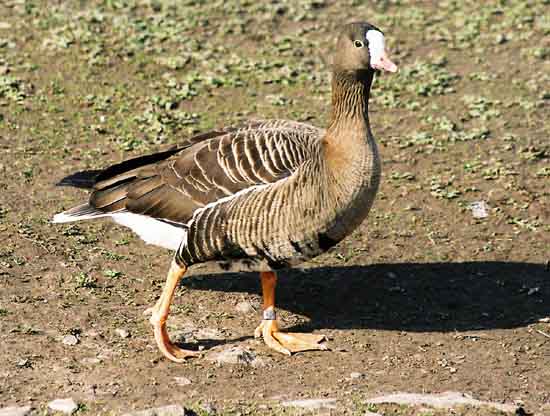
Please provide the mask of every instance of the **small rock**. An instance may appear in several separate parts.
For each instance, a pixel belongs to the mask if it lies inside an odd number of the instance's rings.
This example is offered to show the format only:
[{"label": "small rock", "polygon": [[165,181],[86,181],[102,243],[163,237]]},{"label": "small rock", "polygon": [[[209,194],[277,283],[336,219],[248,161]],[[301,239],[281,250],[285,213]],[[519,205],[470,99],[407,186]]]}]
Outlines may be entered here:
[{"label": "small rock", "polygon": [[115,328],[115,333],[122,338],[128,338],[130,335],[129,331],[125,329],[121,328],[117,328],[116,330]]},{"label": "small rock", "polygon": [[100,335],[96,330],[92,329],[85,333],[85,335],[89,337],[94,338],[98,337]]},{"label": "small rock", "polygon": [[198,340],[221,340],[225,339],[225,335],[220,331],[216,329],[212,328],[200,328],[194,335],[194,337]]},{"label": "small rock", "polygon": [[16,407],[14,406],[15,407],[10,407],[0,408],[0,416],[26,416],[30,415],[32,410],[31,406]]},{"label": "small rock", "polygon": [[336,399],[329,398],[327,399],[308,399],[288,401],[281,402],[282,407],[291,407],[308,409],[312,410],[319,409],[336,409]]},{"label": "small rock", "polygon": [[238,364],[250,366],[255,367],[261,367],[266,364],[260,359],[256,357],[256,354],[248,350],[238,346],[232,346],[228,348],[218,352],[214,352],[209,354],[206,358],[207,360],[221,364]]},{"label": "small rock", "polygon": [[86,364],[95,365],[101,363],[101,359],[94,357],[87,357],[82,359],[82,363]]},{"label": "small rock", "polygon": [[6,30],[11,29],[12,25],[10,23],[2,21],[0,21],[0,30]]},{"label": "small rock", "polygon": [[168,405],[166,406],[133,412],[124,414],[123,416],[185,416],[186,412],[182,406],[178,405]]},{"label": "small rock", "polygon": [[353,379],[359,379],[363,377],[363,374],[362,374],[358,372],[353,372],[350,374],[350,378]]},{"label": "small rock", "polygon": [[248,314],[253,312],[254,311],[254,307],[253,306],[250,302],[246,301],[241,301],[243,302],[239,302],[235,307],[235,310],[240,313],[244,314]]},{"label": "small rock", "polygon": [[29,359],[23,358],[24,359],[20,359],[16,362],[16,366],[22,368],[28,368],[32,367],[32,364]]},{"label": "small rock", "polygon": [[65,335],[62,339],[62,343],[66,345],[73,346],[77,344],[78,344],[79,341],[77,337],[73,335],[69,334],[70,335]]},{"label": "small rock", "polygon": [[540,288],[538,287],[532,287],[534,288],[529,288],[527,294],[529,296],[530,296],[539,292]]},{"label": "small rock", "polygon": [[174,377],[174,380],[176,384],[180,386],[184,386],[192,384],[192,381],[189,379],[185,377]]},{"label": "small rock", "polygon": [[207,402],[201,406],[202,410],[209,416],[213,416],[217,414],[217,411],[213,403]]},{"label": "small rock", "polygon": [[363,415],[364,416],[383,416],[380,413],[372,412],[368,410],[367,409]]},{"label": "small rock", "polygon": [[171,332],[171,337],[174,342],[179,343],[187,343],[192,342],[197,340],[195,339],[193,333],[194,329],[186,328],[179,330],[175,330]]},{"label": "small rock", "polygon": [[77,403],[71,398],[66,399],[57,399],[52,401],[48,403],[48,408],[55,411],[67,414],[73,414],[78,408]]},{"label": "small rock", "polygon": [[475,201],[471,203],[470,203],[468,207],[472,212],[472,216],[475,218],[479,218],[479,219],[488,217],[488,211],[489,207],[485,201]]}]

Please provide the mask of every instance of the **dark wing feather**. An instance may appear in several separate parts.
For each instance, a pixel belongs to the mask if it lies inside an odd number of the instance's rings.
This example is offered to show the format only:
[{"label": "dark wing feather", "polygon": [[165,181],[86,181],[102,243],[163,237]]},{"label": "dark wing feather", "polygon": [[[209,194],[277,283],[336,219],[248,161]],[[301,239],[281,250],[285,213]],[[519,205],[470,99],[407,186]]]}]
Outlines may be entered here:
[{"label": "dark wing feather", "polygon": [[254,185],[274,182],[291,174],[307,156],[308,143],[320,137],[321,130],[305,124],[275,120],[252,122],[242,127],[214,131],[191,138],[182,146],[152,155],[129,160],[105,169],[96,178],[90,198],[90,206],[104,213],[123,210],[183,224],[190,220],[195,210]]},{"label": "dark wing feather", "polygon": [[69,186],[78,188],[89,189],[93,188],[93,187],[96,182],[96,178],[103,172],[100,170],[87,170],[85,171],[80,171],[73,174],[69,175],[58,182],[55,186]]}]

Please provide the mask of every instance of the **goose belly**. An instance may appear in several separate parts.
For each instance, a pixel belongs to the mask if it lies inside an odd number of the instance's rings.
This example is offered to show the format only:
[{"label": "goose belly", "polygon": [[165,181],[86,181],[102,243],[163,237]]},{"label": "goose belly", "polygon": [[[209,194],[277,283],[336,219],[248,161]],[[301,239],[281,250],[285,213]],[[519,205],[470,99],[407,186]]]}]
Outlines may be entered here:
[{"label": "goose belly", "polygon": [[297,265],[327,251],[352,232],[363,220],[367,215],[376,193],[377,181],[368,184],[351,195],[347,186],[344,193],[328,191],[310,192],[311,186],[290,186],[297,184],[283,183],[279,186],[266,186],[241,195],[237,198],[209,207],[196,213],[189,225],[187,241],[177,252],[176,259],[182,263],[188,265],[207,262],[215,265],[224,271],[263,271],[283,269]]}]

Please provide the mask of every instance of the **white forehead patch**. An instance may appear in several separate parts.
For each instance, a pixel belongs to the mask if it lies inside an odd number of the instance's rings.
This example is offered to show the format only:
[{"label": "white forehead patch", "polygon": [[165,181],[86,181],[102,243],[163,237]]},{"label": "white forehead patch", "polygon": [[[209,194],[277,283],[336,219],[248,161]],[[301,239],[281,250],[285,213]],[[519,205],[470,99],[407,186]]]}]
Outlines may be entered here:
[{"label": "white forehead patch", "polygon": [[383,54],[385,47],[384,35],[378,30],[371,29],[366,32],[366,38],[368,42],[370,55],[372,60],[376,60]]}]

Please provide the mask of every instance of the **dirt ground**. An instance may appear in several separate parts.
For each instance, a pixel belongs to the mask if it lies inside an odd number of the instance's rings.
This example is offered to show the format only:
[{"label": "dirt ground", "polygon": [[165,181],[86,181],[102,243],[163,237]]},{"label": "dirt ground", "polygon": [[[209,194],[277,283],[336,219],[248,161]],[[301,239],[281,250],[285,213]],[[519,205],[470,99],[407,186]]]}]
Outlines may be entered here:
[{"label": "dirt ground", "polygon": [[[380,393],[459,391],[485,401],[521,405],[525,414],[550,415],[550,6],[549,1],[373,1],[285,0],[261,1],[141,0],[65,1],[3,0],[0,4],[0,402],[0,407],[31,405],[42,415],[51,399],[71,397],[79,404],[78,414],[116,414],[177,403],[201,414],[300,414],[303,410],[279,406],[282,400],[334,398],[337,406],[329,414],[363,415],[367,411],[388,415],[498,415],[496,409],[463,407],[442,410],[396,405],[368,405],[367,399]],[[330,56],[338,26],[350,20],[367,20],[384,30],[390,52],[400,68],[398,75],[382,75],[373,85],[370,118],[383,160],[383,178],[378,198],[368,219],[353,235],[321,257],[281,275],[277,301],[283,328],[326,334],[331,351],[302,353],[291,357],[277,355],[251,336],[260,318],[259,277],[255,274],[212,275],[207,266],[196,268],[178,290],[169,324],[172,335],[207,353],[238,345],[253,352],[264,366],[216,364],[202,357],[178,366],[159,356],[148,321],[141,313],[158,298],[170,260],[169,252],[146,245],[124,228],[102,221],[69,225],[51,225],[51,216],[84,200],[85,192],[53,186],[59,179],[77,170],[97,168],[177,142],[189,134],[253,117],[288,118],[324,126],[330,100]],[[487,215],[478,219],[470,205],[477,201]]]}]

